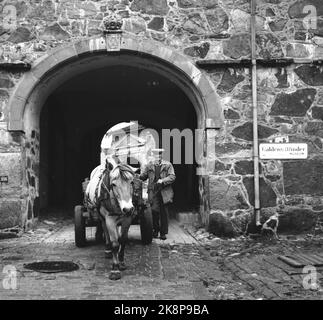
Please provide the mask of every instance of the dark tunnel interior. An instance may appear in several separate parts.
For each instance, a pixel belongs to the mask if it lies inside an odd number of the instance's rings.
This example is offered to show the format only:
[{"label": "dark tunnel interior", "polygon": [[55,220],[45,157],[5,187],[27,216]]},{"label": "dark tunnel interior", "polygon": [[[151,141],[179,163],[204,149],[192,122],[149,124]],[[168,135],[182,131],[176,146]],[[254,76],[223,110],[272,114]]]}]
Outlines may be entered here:
[{"label": "dark tunnel interior", "polygon": [[[197,123],[196,112],[191,102],[178,86],[166,78],[154,72],[128,66],[111,66],[82,74],[71,79],[64,83],[49,96],[41,112],[40,125],[41,140],[40,155],[40,193],[41,213],[54,209],[62,208],[67,212],[72,212],[75,205],[82,203],[83,199],[81,183],[100,162],[100,147],[101,139],[108,129],[120,122],[136,120],[146,128],[152,128],[160,132],[162,128],[169,129],[177,128],[181,130],[188,128],[195,130]],[[196,165],[179,164],[174,166],[177,177],[174,187],[175,196],[174,201],[174,211],[188,211],[197,210],[198,204],[198,182],[195,169]],[[183,140],[181,154],[185,155],[185,145]]]}]

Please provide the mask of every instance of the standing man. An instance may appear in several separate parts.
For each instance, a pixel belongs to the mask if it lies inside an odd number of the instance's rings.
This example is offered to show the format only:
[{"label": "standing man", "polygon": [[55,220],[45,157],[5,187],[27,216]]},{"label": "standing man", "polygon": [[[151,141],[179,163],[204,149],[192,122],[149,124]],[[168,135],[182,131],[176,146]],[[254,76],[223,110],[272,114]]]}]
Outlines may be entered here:
[{"label": "standing man", "polygon": [[168,214],[169,204],[173,202],[174,193],[171,185],[173,184],[176,178],[173,166],[171,163],[163,159],[162,156],[164,149],[153,149],[152,151],[155,160],[148,163],[144,170],[140,176],[140,179],[144,181],[148,179],[148,200],[150,203],[152,209],[153,219],[153,234],[154,238],[157,238],[160,231],[160,239],[166,240],[166,234],[168,234]]}]

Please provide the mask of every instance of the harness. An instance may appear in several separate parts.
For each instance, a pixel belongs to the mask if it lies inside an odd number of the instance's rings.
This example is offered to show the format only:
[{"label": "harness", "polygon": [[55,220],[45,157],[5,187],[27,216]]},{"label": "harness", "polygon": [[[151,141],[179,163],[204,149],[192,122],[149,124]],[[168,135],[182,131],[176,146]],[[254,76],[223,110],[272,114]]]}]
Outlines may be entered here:
[{"label": "harness", "polygon": [[[90,199],[90,193],[88,192],[87,191],[84,198],[85,206],[93,209],[99,207],[100,201],[104,200],[104,198],[102,200],[101,191],[99,195],[99,192],[101,188],[101,187],[106,190],[108,195],[110,199],[111,195],[111,191],[112,189],[110,181],[110,170],[107,168],[100,174],[98,184],[97,182],[94,194],[94,199]],[[105,174],[106,176],[107,175],[108,182],[107,186],[104,180]]]},{"label": "harness", "polygon": [[[119,203],[116,199],[111,183],[110,175],[112,171],[116,169],[122,165],[118,164],[111,172],[107,167],[103,170],[98,178],[99,178],[98,182],[96,186],[94,194],[95,194],[94,199],[90,199],[90,194],[86,193],[84,198],[85,206],[91,209],[95,209],[99,212],[100,203],[103,201],[105,202],[105,206],[111,215],[122,215],[123,213],[121,210]],[[106,192],[103,196],[101,193],[103,188]],[[126,167],[128,172],[133,173],[131,169]],[[104,180],[105,176],[107,176],[107,184]]]}]

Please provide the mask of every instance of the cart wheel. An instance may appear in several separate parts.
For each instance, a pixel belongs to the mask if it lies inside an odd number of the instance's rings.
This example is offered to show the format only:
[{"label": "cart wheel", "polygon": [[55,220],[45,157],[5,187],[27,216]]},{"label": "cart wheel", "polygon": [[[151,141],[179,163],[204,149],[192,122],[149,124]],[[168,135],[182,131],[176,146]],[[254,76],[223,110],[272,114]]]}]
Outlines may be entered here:
[{"label": "cart wheel", "polygon": [[86,231],[85,220],[83,216],[83,207],[81,206],[76,206],[74,210],[75,216],[74,215],[75,221],[74,220],[75,226],[75,243],[77,247],[84,247],[86,244]]},{"label": "cart wheel", "polygon": [[153,236],[153,232],[152,213],[150,206],[149,208],[145,208],[140,218],[140,222],[141,238],[143,244],[146,245],[151,244],[152,242]]}]

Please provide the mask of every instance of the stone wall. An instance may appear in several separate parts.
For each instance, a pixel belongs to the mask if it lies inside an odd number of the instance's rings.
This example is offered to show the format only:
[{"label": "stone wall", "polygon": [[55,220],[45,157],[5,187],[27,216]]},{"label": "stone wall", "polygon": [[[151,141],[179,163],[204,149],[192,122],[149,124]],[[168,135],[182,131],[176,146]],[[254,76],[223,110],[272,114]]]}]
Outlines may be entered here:
[{"label": "stone wall", "polygon": [[[323,209],[322,169],[323,127],[323,76],[322,67],[304,63],[304,59],[323,59],[323,4],[321,0],[292,1],[288,0],[258,0],[257,5],[257,54],[259,59],[264,60],[288,58],[303,59],[287,67],[258,67],[259,137],[261,142],[269,141],[277,136],[284,135],[289,137],[290,142],[307,142],[309,147],[309,159],[300,161],[262,161],[260,168],[261,203],[263,220],[278,211],[281,215],[280,230],[308,230],[314,226]],[[101,34],[99,28],[102,20],[114,8],[124,19],[123,30],[139,37],[156,40],[194,60],[233,60],[250,58],[250,0],[131,0],[89,1],[43,0],[25,1],[9,0],[0,2],[0,63],[33,63],[51,49],[72,41]],[[254,195],[253,184],[252,102],[250,69],[240,66],[227,68],[211,65],[202,69],[212,80],[221,99],[226,126],[218,132],[209,133],[208,144],[211,151],[209,162],[210,176],[201,180],[203,185],[209,185],[209,191],[200,190],[204,208],[210,207],[210,229],[218,234],[233,235],[246,231],[252,220]],[[9,115],[8,100],[23,73],[3,70],[0,74],[0,145],[1,172],[14,177],[9,186],[2,186],[0,198],[1,227],[7,224],[7,215],[18,216],[18,208],[23,208],[24,216],[23,221],[32,220],[37,210],[37,171],[38,133],[27,137],[5,131]]]}]

